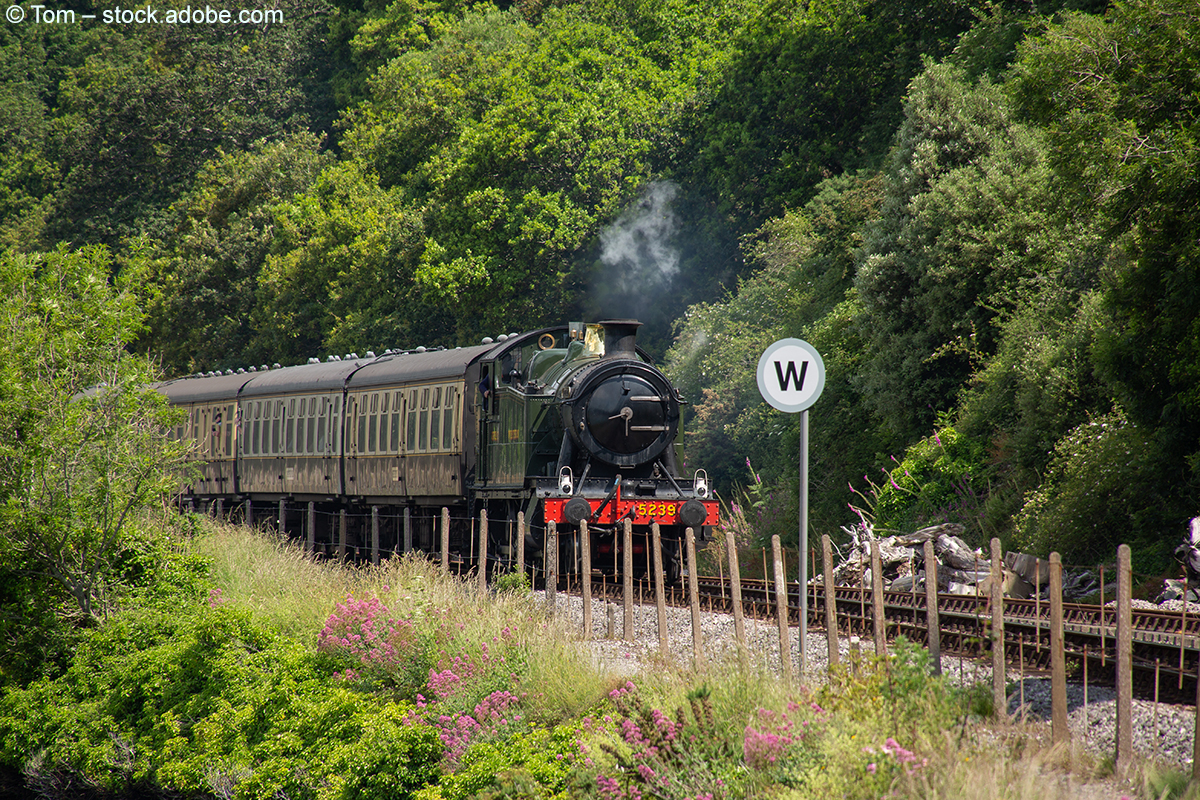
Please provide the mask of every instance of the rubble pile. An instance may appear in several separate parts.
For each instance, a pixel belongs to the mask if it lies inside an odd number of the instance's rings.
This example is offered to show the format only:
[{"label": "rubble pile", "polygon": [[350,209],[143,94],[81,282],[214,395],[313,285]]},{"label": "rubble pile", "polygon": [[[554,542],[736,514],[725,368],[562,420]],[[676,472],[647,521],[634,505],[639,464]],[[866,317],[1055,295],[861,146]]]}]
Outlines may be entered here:
[{"label": "rubble pile", "polygon": [[[871,583],[871,544],[878,541],[885,591],[924,591],[926,571],[924,561],[924,543],[931,540],[937,562],[938,592],[968,595],[990,593],[992,565],[988,554],[970,547],[961,537],[965,527],[956,523],[946,523],[917,530],[913,533],[879,538],[868,528],[845,529],[851,538],[850,550],[833,572],[835,585],[869,587]],[[1044,598],[1048,596],[1049,562],[1023,553],[1010,552],[1005,555],[1002,570],[1002,588],[1005,596],[1022,599],[1033,597],[1038,588]],[[1087,570],[1063,571],[1063,597],[1066,602],[1074,602],[1100,591],[1100,582],[1097,574]],[[1200,525],[1195,526],[1194,563],[1196,567],[1196,586],[1200,588]]]},{"label": "rubble pile", "polygon": [[[970,547],[961,537],[965,527],[956,523],[944,523],[911,533],[880,538],[868,527],[843,528],[851,538],[849,550],[833,571],[834,585],[870,587],[872,583],[871,566],[871,545],[878,541],[881,558],[884,589],[890,591],[925,591],[924,543],[932,542],[937,564],[938,592],[968,595],[990,593],[992,565],[988,554]],[[1173,610],[1182,602],[1200,602],[1200,516],[1190,521],[1187,532],[1173,553],[1183,566],[1187,579],[1164,579],[1162,590],[1155,603]],[[1008,551],[1004,556],[1002,587],[1005,596],[1021,599],[1032,598],[1039,589],[1042,598],[1048,598],[1049,561],[1026,554]],[[1100,576],[1095,570],[1063,568],[1063,598],[1065,602],[1079,602],[1086,598],[1095,601],[1101,590]],[[1106,580],[1105,595],[1112,596],[1116,579],[1115,572]]]}]

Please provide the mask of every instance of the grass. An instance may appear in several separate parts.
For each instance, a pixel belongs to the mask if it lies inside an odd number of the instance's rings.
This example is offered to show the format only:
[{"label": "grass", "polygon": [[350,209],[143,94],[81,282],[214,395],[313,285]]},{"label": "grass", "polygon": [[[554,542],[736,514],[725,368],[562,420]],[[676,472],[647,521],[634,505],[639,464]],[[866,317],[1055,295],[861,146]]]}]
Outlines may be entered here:
[{"label": "grass", "polygon": [[[311,559],[289,542],[238,527],[205,522],[195,545],[212,563],[213,600],[243,610],[316,654],[319,635],[339,603],[377,598],[393,617],[445,630],[429,663],[442,670],[451,652],[480,664],[481,654],[504,653],[509,660],[501,671],[492,663],[478,687],[440,701],[442,719],[478,713],[479,699],[501,689],[520,698],[522,734],[483,734],[461,755],[459,785],[450,776],[420,797],[430,800],[476,795],[453,787],[501,784],[490,796],[569,797],[831,797],[1014,798],[1040,800],[1086,796],[1192,797],[1176,772],[1143,764],[1122,791],[1110,779],[1095,796],[1083,791],[1103,778],[1103,767],[1078,749],[1049,746],[1045,725],[1019,726],[987,719],[989,688],[963,692],[929,675],[923,649],[901,644],[887,663],[869,660],[857,673],[834,672],[826,685],[809,690],[787,687],[767,671],[740,672],[735,661],[710,666],[701,674],[663,664],[629,682],[602,674],[572,632],[525,592],[480,593],[473,583],[441,575],[436,565],[416,555],[362,567]],[[572,769],[530,766],[547,753],[515,752],[513,742],[535,741],[539,730],[574,743],[556,758],[575,759]],[[691,739],[661,740],[675,719]],[[403,691],[387,681],[359,689],[384,694]],[[655,795],[653,781],[670,782]],[[640,784],[639,769],[654,776]],[[488,774],[470,779],[471,769]]]}]

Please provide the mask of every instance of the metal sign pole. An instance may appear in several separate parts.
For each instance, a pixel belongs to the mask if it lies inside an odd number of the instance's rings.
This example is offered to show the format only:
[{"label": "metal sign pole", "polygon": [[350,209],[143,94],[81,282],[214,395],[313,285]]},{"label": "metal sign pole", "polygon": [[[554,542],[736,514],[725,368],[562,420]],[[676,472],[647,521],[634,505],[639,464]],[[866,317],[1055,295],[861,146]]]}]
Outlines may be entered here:
[{"label": "metal sign pole", "polygon": [[768,347],[759,360],[756,373],[758,388],[769,405],[786,413],[800,413],[798,496],[799,514],[798,548],[800,596],[799,646],[799,665],[802,678],[806,667],[808,556],[808,409],[822,393],[825,381],[824,361],[814,347],[803,340],[789,338],[777,341]]},{"label": "metal sign pole", "polygon": [[799,509],[799,566],[800,600],[799,640],[799,671],[801,682],[803,682],[806,668],[807,615],[808,553],[808,413],[806,408],[800,414],[799,469],[799,487],[798,491]]}]

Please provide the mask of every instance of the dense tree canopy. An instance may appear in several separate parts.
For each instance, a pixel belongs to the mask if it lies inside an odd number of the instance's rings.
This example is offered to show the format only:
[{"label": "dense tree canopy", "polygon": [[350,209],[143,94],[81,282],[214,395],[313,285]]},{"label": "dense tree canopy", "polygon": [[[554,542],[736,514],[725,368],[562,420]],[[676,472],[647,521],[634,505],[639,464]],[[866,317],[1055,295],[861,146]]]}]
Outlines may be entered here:
[{"label": "dense tree canopy", "polygon": [[981,8],[954,0],[825,0],[821,2],[481,0],[287,0],[284,24],[214,28],[6,26],[0,38],[0,246],[27,253],[107,243],[114,275],[148,263],[147,324],[136,343],[174,372],[300,361],[312,355],[404,346],[469,343],[482,336],[588,316],[643,316],[645,346],[661,355],[688,398],[688,465],[706,467],[725,492],[750,478],[745,461],[766,478],[777,516],[794,503],[795,422],[758,402],[751,368],[763,345],[781,336],[803,336],[827,355],[827,393],[813,410],[814,524],[825,533],[863,517],[893,529],[954,517],[978,537],[1001,534],[1010,545],[1092,559],[1129,540],[1147,565],[1162,565],[1173,532],[1200,500],[1200,346],[1197,96],[1200,15],[1184,0],[993,2]]}]

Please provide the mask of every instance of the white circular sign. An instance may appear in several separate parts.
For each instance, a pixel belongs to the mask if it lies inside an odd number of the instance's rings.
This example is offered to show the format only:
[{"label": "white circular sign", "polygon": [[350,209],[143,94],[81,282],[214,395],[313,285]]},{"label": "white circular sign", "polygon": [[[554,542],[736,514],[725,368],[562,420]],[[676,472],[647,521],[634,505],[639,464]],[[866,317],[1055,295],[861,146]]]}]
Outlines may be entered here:
[{"label": "white circular sign", "polygon": [[788,413],[804,411],[813,405],[823,391],[825,380],[825,368],[822,358],[813,346],[801,339],[789,338],[777,341],[768,347],[759,360],[757,370],[757,381],[760,392],[765,400],[775,408]]}]

